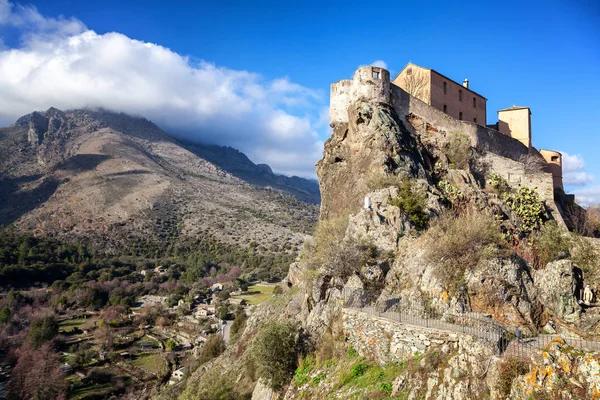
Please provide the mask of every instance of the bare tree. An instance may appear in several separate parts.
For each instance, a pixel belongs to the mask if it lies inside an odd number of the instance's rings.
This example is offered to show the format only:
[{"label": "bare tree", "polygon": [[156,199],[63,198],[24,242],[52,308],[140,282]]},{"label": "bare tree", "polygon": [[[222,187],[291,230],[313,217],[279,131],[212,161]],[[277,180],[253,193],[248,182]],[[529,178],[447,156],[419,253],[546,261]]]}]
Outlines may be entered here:
[{"label": "bare tree", "polygon": [[545,160],[540,156],[533,155],[529,154],[530,155],[521,155],[518,161],[524,164],[526,173],[535,173],[544,172],[546,168],[547,164]]},{"label": "bare tree", "polygon": [[12,372],[9,384],[9,389],[11,396],[15,398],[47,400],[64,399],[66,386],[64,375],[60,369],[60,355],[53,350],[51,343],[46,343],[36,350],[31,344],[27,343],[19,351],[19,358],[15,367]]},{"label": "bare tree", "polygon": [[428,84],[428,80],[426,75],[420,71],[415,71],[413,70],[411,74],[404,77],[404,87],[407,92],[411,95],[423,101],[427,101],[426,97],[428,96],[427,88]]}]

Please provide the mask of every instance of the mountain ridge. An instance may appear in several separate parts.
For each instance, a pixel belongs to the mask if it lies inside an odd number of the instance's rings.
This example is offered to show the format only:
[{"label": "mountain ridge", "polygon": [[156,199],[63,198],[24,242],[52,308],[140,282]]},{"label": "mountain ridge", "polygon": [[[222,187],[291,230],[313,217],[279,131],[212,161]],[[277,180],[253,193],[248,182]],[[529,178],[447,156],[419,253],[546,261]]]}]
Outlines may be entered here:
[{"label": "mountain ridge", "polygon": [[21,117],[10,127],[0,129],[0,224],[9,225],[21,231],[79,241],[93,248],[114,251],[126,248],[134,254],[149,248],[167,249],[200,236],[211,236],[222,242],[247,247],[252,243],[255,251],[294,251],[310,230],[318,212],[314,205],[303,202],[283,191],[252,185],[193,153],[146,118],[102,110],[79,109],[66,111],[51,108],[45,112],[34,112]]}]

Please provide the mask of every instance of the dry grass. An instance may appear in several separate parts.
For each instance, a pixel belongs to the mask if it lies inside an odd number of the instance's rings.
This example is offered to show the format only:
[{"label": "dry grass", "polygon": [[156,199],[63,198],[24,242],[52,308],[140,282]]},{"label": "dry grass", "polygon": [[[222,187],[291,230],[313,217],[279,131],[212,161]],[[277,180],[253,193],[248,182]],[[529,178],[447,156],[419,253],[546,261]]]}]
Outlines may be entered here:
[{"label": "dry grass", "polygon": [[438,266],[438,277],[445,285],[449,291],[453,291],[461,283],[465,270],[474,268],[482,258],[496,255],[502,242],[494,217],[490,214],[468,210],[458,215],[448,211],[435,220],[426,234],[427,248],[426,256],[430,262]]}]

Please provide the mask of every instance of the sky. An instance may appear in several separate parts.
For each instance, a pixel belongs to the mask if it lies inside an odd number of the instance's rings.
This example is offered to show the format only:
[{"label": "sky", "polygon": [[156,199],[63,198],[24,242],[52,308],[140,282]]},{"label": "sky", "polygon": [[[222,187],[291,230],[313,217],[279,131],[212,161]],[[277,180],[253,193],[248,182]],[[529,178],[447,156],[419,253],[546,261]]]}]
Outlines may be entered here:
[{"label": "sky", "polygon": [[323,145],[331,131],[328,125],[329,84],[350,77],[357,66],[375,64],[386,67],[394,77],[409,61],[435,70],[459,82],[468,77],[472,89],[486,97],[488,124],[497,121],[496,110],[514,105],[531,106],[534,147],[562,151],[565,160],[564,177],[567,191],[576,194],[581,204],[600,203],[600,4],[597,0],[525,1],[437,1],[376,3],[361,1],[203,1],[105,0],[98,2],[75,0],[0,1],[0,125],[8,125],[24,114],[52,106],[62,109],[99,106],[147,117],[169,133],[239,148],[257,163],[269,163],[275,172],[314,178],[314,163],[321,157]]}]

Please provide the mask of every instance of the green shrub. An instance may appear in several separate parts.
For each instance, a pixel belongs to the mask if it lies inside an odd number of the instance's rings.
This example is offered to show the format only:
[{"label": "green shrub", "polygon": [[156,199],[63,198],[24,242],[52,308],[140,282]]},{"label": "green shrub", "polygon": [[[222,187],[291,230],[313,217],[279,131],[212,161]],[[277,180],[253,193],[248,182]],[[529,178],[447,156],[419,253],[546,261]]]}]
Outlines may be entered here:
[{"label": "green shrub", "polygon": [[203,364],[219,356],[224,351],[226,346],[222,336],[220,335],[211,335],[205,343],[201,350],[198,360],[199,364]]},{"label": "green shrub", "polygon": [[502,194],[508,192],[510,188],[506,180],[498,174],[494,173],[493,173],[491,174],[490,174],[486,182],[488,186],[489,184],[497,193]]},{"label": "green shrub", "polygon": [[412,224],[419,230],[424,229],[427,225],[429,216],[426,210],[427,208],[427,198],[425,192],[415,187],[414,182],[406,177],[402,179],[399,189],[398,196],[390,202],[394,206],[398,207],[403,212],[407,215]]},{"label": "green shrub", "polygon": [[391,393],[393,388],[391,383],[390,383],[385,382],[380,384],[380,390],[386,393]]},{"label": "green shrub", "polygon": [[175,349],[176,345],[176,344],[172,339],[168,339],[165,346],[168,351],[173,351]]},{"label": "green shrub", "polygon": [[556,221],[549,221],[542,226],[535,239],[537,253],[540,260],[544,265],[554,260],[557,255],[562,252],[569,254],[571,246],[571,240],[567,231],[560,227]]},{"label": "green shrub", "polygon": [[540,200],[535,188],[531,189],[526,187],[521,187],[517,193],[504,193],[502,197],[504,201],[515,214],[519,217],[520,221],[519,227],[522,232],[529,233],[540,227],[542,223],[542,218],[544,211],[544,203]]},{"label": "green shrub", "polygon": [[288,323],[270,322],[262,327],[253,341],[252,352],[258,374],[262,378],[266,379],[274,390],[279,390],[290,378],[296,368],[296,330],[294,326]]},{"label": "green shrub", "polygon": [[452,205],[456,205],[464,200],[464,195],[460,189],[453,184],[445,180],[441,180],[437,185],[439,189],[442,193],[443,198],[452,204]]},{"label": "green shrub", "polygon": [[457,132],[451,132],[446,148],[446,154],[451,168],[460,169],[466,169],[468,166],[471,153],[471,140],[466,134]]},{"label": "green shrub", "polygon": [[246,323],[246,322],[248,318],[245,312],[243,311],[238,314],[234,320],[230,329],[230,333],[231,337],[235,337],[245,329]]},{"label": "green shrub", "polygon": [[368,369],[369,369],[369,365],[364,363],[358,363],[353,366],[350,372],[345,380],[346,383],[356,378],[363,376]]},{"label": "green shrub", "polygon": [[353,357],[357,356],[358,354],[356,350],[352,347],[351,346],[348,350],[348,357],[352,358]]}]

